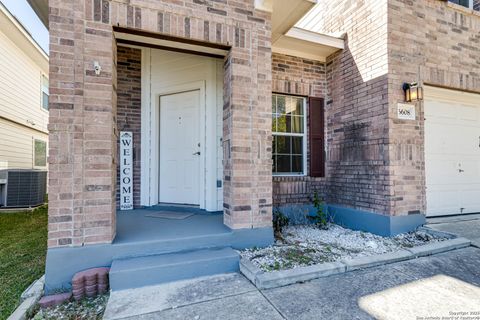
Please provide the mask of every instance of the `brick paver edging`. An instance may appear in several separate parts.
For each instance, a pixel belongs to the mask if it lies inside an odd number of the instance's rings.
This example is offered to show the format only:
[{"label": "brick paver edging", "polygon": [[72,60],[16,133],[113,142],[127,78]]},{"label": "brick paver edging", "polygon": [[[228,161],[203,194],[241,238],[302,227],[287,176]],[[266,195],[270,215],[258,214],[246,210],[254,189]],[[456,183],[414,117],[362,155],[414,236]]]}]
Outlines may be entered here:
[{"label": "brick paver edging", "polygon": [[[255,285],[259,289],[267,289],[274,288],[311,280],[332,275],[343,273],[355,270],[368,268],[422,257],[462,248],[470,246],[471,241],[465,238],[458,237],[438,242],[388,253],[365,257],[350,259],[346,259],[336,262],[326,263],[286,270],[269,272],[265,272],[246,259],[241,259],[240,264],[240,272]],[[451,234],[431,230],[424,228],[429,232],[451,236]]]}]

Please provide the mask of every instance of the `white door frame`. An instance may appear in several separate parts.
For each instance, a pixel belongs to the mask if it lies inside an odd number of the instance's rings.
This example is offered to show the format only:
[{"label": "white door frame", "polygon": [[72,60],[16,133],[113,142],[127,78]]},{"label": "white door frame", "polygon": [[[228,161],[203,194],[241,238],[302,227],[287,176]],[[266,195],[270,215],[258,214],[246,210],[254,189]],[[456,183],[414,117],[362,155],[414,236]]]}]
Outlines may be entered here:
[{"label": "white door frame", "polygon": [[185,91],[200,90],[200,109],[201,155],[200,164],[201,168],[200,183],[200,208],[209,211],[219,211],[224,205],[220,202],[224,195],[219,193],[218,180],[222,178],[222,174],[218,172],[219,160],[221,165],[221,155],[217,154],[219,149],[223,150],[218,144],[218,134],[222,135],[218,125],[222,120],[221,114],[223,105],[222,94],[218,95],[223,85],[223,77],[218,70],[223,70],[221,65],[216,60],[206,61],[206,72],[200,80],[197,73],[194,80],[188,80],[188,77],[184,77],[161,87],[157,84],[152,82],[154,76],[151,69],[154,49],[142,48],[142,60],[141,65],[142,69],[141,122],[141,195],[141,206],[152,206],[158,204],[159,172],[159,115],[159,104],[161,95],[176,93]]},{"label": "white door frame", "polygon": [[[200,90],[200,100],[199,121],[204,124],[206,103],[205,98],[205,81],[198,81],[173,85],[159,89],[155,88],[151,82],[151,49],[142,48],[142,84],[141,107],[141,205],[150,206],[159,204],[159,163],[160,159],[159,155],[160,149],[159,145],[160,141],[160,96],[188,91]],[[200,125],[201,144],[200,149],[200,172],[199,176],[200,190],[199,198],[200,202],[200,208],[204,210],[206,201],[205,192],[205,136],[206,134],[204,125]]]}]

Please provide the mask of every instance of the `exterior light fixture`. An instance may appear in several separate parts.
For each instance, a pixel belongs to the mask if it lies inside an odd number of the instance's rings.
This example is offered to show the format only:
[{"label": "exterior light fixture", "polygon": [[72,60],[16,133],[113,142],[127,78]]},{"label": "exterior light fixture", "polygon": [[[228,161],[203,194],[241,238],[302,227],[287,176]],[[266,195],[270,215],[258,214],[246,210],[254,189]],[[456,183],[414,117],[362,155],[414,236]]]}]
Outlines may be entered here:
[{"label": "exterior light fixture", "polygon": [[405,101],[408,102],[414,102],[423,100],[423,88],[419,86],[418,87],[418,83],[414,82],[410,83],[405,83],[403,84],[403,88],[405,95]]}]

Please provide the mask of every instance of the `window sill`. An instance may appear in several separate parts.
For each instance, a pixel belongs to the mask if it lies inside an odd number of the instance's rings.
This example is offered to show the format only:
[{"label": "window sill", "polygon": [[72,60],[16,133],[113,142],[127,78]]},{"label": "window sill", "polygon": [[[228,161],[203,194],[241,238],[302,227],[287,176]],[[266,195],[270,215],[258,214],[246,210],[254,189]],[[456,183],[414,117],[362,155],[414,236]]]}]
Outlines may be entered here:
[{"label": "window sill", "polygon": [[308,181],[320,181],[325,180],[325,177],[311,177],[307,175],[273,175],[272,177],[272,181],[275,182],[289,182]]},{"label": "window sill", "polygon": [[480,11],[477,11],[473,9],[465,7],[461,5],[457,4],[447,1],[447,7],[451,8],[455,10],[460,11],[465,14],[473,15],[479,17],[480,17]]}]

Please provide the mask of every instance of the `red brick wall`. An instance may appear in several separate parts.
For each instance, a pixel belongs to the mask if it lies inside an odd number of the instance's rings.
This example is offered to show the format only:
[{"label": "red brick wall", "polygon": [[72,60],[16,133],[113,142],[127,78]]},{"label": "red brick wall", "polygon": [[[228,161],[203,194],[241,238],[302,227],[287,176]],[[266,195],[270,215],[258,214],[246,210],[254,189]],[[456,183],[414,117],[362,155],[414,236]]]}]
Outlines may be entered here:
[{"label": "red brick wall", "polygon": [[392,205],[391,214],[402,215],[411,212],[425,212],[426,207],[425,190],[424,130],[423,103],[417,103],[417,121],[397,120],[397,103],[405,102],[402,87],[403,82],[417,81],[421,83],[480,93],[480,50],[480,13],[444,1],[426,0],[411,2],[400,0],[389,0],[389,55],[389,76],[390,158]]},{"label": "red brick wall", "polygon": [[387,39],[387,0],[345,1],[321,1],[319,32],[335,35],[345,34],[345,49],[327,58],[327,83],[328,95],[326,113],[327,146],[326,189],[326,199],[328,203],[384,214],[388,214],[390,205],[388,157],[388,108],[387,83],[388,62]]},{"label": "red brick wall", "polygon": [[[389,215],[405,215],[411,213],[425,212],[425,198],[422,105],[418,106],[418,121],[399,121],[396,117],[396,104],[403,101],[402,82],[418,81],[452,88],[479,91],[479,74],[471,70],[477,70],[480,56],[476,46],[479,42],[480,15],[472,10],[443,1],[433,0],[412,1],[394,0],[384,0],[348,1],[320,1],[321,7],[318,31],[334,35],[345,34],[346,49],[328,57],[326,66],[327,96],[326,112],[327,124],[327,166],[325,186],[326,202]],[[307,201],[298,194],[312,192],[308,182],[290,182],[288,178],[274,178],[275,202]],[[274,89],[276,75],[274,62]]]},{"label": "red brick wall", "polygon": [[[117,49],[117,128],[118,132],[123,131],[132,131],[133,135],[133,197],[134,207],[140,207],[141,165],[141,50],[133,48],[118,46]],[[117,209],[119,205],[120,187],[119,188],[120,174],[119,166],[117,166],[117,180],[116,193]],[[118,141],[117,148],[119,148]]]},{"label": "red brick wall", "polygon": [[[115,156],[117,152],[116,147],[115,117],[116,113],[116,68],[115,63],[116,47],[111,26],[92,20],[91,1],[81,0],[49,0],[50,46],[50,66],[49,159],[49,222],[48,247],[80,245],[111,242],[116,232],[115,197],[116,171]],[[103,69],[100,75],[95,75],[94,64],[97,60]]]},{"label": "red brick wall", "polygon": [[[317,97],[326,98],[327,87],[326,84],[326,64],[323,62],[274,53],[272,56],[272,80],[273,92],[286,94],[301,95],[307,97]],[[314,178],[308,176],[309,168],[309,148],[308,129],[307,131],[307,176],[295,177],[273,177],[273,203],[276,205],[310,203],[312,195],[316,190],[323,196],[325,178]],[[307,117],[307,129],[310,119]],[[307,103],[307,115],[309,107]]]}]

